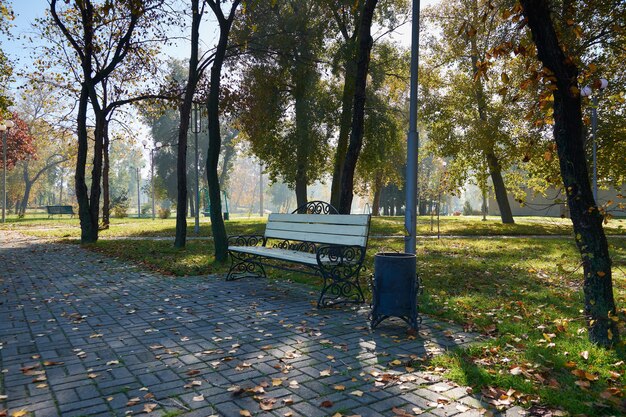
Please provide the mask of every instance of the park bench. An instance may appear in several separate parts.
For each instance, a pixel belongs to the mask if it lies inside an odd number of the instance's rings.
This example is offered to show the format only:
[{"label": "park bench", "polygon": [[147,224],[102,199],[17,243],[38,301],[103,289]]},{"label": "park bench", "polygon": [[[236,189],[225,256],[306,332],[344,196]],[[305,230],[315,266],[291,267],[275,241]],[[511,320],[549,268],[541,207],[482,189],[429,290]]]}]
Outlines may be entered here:
[{"label": "park bench", "polygon": [[58,205],[56,206],[46,206],[47,213],[49,218],[54,215],[56,214],[60,215],[67,214],[71,215],[72,218],[74,215],[73,207],[68,205]]},{"label": "park bench", "polygon": [[370,221],[370,215],[339,215],[334,207],[324,202],[314,201],[290,214],[273,213],[269,215],[264,235],[249,235],[229,236],[228,241],[228,248],[232,263],[226,279],[231,280],[239,276],[253,274],[266,277],[265,266],[270,266],[290,270],[282,264],[296,264],[306,267],[301,272],[319,276],[323,279],[323,285],[317,304],[318,308],[334,304],[346,302],[363,303],[364,297],[359,281],[359,274],[363,266],[366,251]]}]

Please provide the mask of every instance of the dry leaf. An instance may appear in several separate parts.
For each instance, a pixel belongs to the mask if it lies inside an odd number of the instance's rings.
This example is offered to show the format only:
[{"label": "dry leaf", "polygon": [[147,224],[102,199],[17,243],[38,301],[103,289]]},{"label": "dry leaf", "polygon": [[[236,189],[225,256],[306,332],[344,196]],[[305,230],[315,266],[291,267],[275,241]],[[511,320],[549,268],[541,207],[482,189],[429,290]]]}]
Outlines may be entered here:
[{"label": "dry leaf", "polygon": [[413,417],[413,415],[403,409],[395,407],[393,407],[392,410],[392,412],[396,414],[399,417]]},{"label": "dry leaf", "polygon": [[141,401],[140,398],[136,397],[130,399],[129,400],[126,405],[127,406],[133,406],[137,404]]},{"label": "dry leaf", "polygon": [[47,388],[48,386],[47,384],[43,383],[39,384],[38,385],[37,383],[36,388],[41,389]]},{"label": "dry leaf", "polygon": [[399,360],[398,359],[391,361],[389,364],[392,366],[399,366],[403,363]]},{"label": "dry leaf", "polygon": [[320,407],[329,408],[333,407],[334,403],[333,402],[329,400],[324,400],[320,405]]},{"label": "dry leaf", "polygon": [[250,411],[243,409],[245,410],[240,410],[239,414],[242,416],[246,417],[250,417],[252,416],[250,412]]},{"label": "dry leaf", "polygon": [[580,353],[580,356],[586,360],[588,360],[589,356],[589,352],[588,351],[584,351]]},{"label": "dry leaf", "polygon": [[11,413],[11,417],[23,417],[27,415],[29,411],[22,409]]},{"label": "dry leaf", "polygon": [[203,394],[199,394],[201,395],[195,396],[191,400],[197,402],[204,401],[204,397]]},{"label": "dry leaf", "polygon": [[331,369],[325,369],[327,370],[320,371],[320,376],[322,377],[326,376],[330,376],[331,372]]},{"label": "dry leaf", "polygon": [[0,409],[0,417],[7,417],[8,410],[6,409]]},{"label": "dry leaf", "polygon": [[113,361],[109,361],[105,364],[108,366],[115,365],[119,364],[119,360],[111,360]]},{"label": "dry leaf", "polygon": [[294,401],[293,400],[291,397],[289,397],[282,400],[282,401],[285,405],[289,405],[293,404]]},{"label": "dry leaf", "polygon": [[64,363],[65,362],[51,361],[45,361],[44,360],[43,365],[46,366],[63,365]]},{"label": "dry leaf", "polygon": [[150,403],[148,404],[144,404],[143,411],[143,412],[147,413],[151,413],[157,406],[158,405],[154,403]]},{"label": "dry leaf", "polygon": [[338,391],[343,391],[347,388],[343,385],[336,385],[332,387],[334,388],[334,389]]},{"label": "dry leaf", "polygon": [[282,385],[283,381],[282,379],[278,378],[273,378],[272,381],[272,386],[278,386]]},{"label": "dry leaf", "polygon": [[98,374],[92,373],[88,374],[87,377],[91,379],[96,379],[94,378],[98,377]]},{"label": "dry leaf", "polygon": [[202,371],[198,370],[190,370],[186,372],[186,375],[191,376],[193,376],[198,374]]},{"label": "dry leaf", "polygon": [[358,397],[362,397],[364,393],[363,392],[359,390],[356,390],[350,393],[353,395],[354,395]]},{"label": "dry leaf", "polygon": [[466,411],[470,410],[470,407],[466,406],[462,404],[457,404],[455,408],[462,413],[466,412]]}]

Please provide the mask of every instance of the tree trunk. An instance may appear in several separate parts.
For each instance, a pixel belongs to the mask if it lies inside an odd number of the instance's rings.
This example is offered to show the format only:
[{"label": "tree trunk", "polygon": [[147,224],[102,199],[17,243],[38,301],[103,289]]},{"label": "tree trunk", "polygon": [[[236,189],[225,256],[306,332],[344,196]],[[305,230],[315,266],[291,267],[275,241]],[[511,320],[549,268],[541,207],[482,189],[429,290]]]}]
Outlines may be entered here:
[{"label": "tree trunk", "polygon": [[607,242],[602,225],[603,217],[594,200],[589,178],[584,143],[581,102],[577,80],[579,72],[574,59],[568,59],[561,48],[550,14],[547,2],[543,0],[522,0],[523,12],[527,19],[537,51],[538,57],[545,67],[550,70],[555,80],[551,82],[558,88],[554,91],[554,138],[557,146],[561,175],[566,192],[576,241],[582,260],[584,275],[584,307],[590,341],[604,347],[610,347],[618,343],[619,337],[617,323],[611,319],[615,316],[616,307],[613,295],[611,265]]},{"label": "tree trunk", "polygon": [[375,216],[380,216],[380,201],[382,186],[382,181],[379,174],[378,176],[377,174],[374,184],[374,194],[372,204],[372,215]]},{"label": "tree trunk", "polygon": [[308,200],[307,191],[307,186],[309,181],[308,174],[308,163],[310,144],[309,138],[310,128],[309,116],[310,106],[307,87],[309,83],[309,78],[310,72],[305,64],[300,64],[298,70],[295,70],[301,74],[295,76],[296,84],[294,88],[295,110],[295,126],[297,142],[296,157],[296,169],[295,188],[297,207],[299,210],[303,210]]},{"label": "tree trunk", "polygon": [[344,77],[344,85],[342,97],[342,105],[338,139],[334,162],[331,190],[330,204],[335,207],[339,207],[341,195],[341,178],[349,139],[355,90],[356,68],[357,64],[354,55],[355,44],[353,40],[349,40],[349,46],[353,54],[346,63],[346,67]]},{"label": "tree trunk", "polygon": [[361,15],[358,38],[358,59],[356,77],[355,82],[354,105],[350,138],[341,176],[341,188],[340,203],[338,209],[341,214],[350,214],[353,197],[354,179],[354,174],[358,158],[362,147],[364,123],[364,111],[366,96],[366,84],[371,50],[373,42],[371,35],[371,28],[374,11],[378,0],[366,0]]},{"label": "tree trunk", "polygon": [[23,161],[23,176],[25,188],[24,189],[24,193],[18,214],[20,217],[24,217],[27,206],[32,185],[30,181],[28,163],[28,161]]},{"label": "tree trunk", "polygon": [[85,81],[83,82],[79,99],[77,119],[78,135],[78,145],[75,175],[75,191],[78,204],[78,212],[81,228],[81,243],[96,242],[98,234],[98,224],[92,222],[88,190],[85,178],[86,163],[88,151],[87,111],[88,99],[88,87]]},{"label": "tree trunk", "polygon": [[109,177],[110,173],[109,152],[110,142],[108,128],[108,121],[105,119],[103,130],[103,168],[102,187],[103,197],[102,220],[102,229],[109,229],[110,219],[110,194]]},{"label": "tree trunk", "polygon": [[497,157],[492,153],[487,153],[486,156],[493,185],[496,199],[500,212],[502,223],[507,224],[513,224],[514,220],[508,199],[508,195],[501,172],[501,168]]},{"label": "tree trunk", "polygon": [[196,193],[189,193],[189,217],[195,218],[195,212],[196,206],[195,208],[194,194]]},{"label": "tree trunk", "polygon": [[236,10],[240,2],[239,0],[234,0],[231,5],[231,11],[226,19],[220,8],[220,4],[214,0],[208,0],[209,5],[218,19],[220,30],[219,40],[215,52],[213,64],[211,68],[209,95],[207,104],[209,133],[209,145],[207,155],[206,171],[210,203],[210,218],[215,250],[215,261],[220,262],[226,261],[228,253],[228,241],[224,221],[222,215],[221,195],[218,172],[218,166],[221,143],[219,112],[219,107],[221,72],[225,58],[228,42],[228,38]]}]

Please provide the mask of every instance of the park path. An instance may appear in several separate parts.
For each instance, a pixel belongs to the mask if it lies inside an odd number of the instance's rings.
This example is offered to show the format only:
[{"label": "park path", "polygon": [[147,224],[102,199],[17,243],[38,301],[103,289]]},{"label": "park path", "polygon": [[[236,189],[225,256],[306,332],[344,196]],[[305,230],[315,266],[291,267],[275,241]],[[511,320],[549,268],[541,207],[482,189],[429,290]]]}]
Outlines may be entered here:
[{"label": "park path", "polygon": [[[407,336],[403,325],[395,321],[384,322],[374,333],[368,329],[366,309],[314,309],[316,294],[305,286],[251,278],[226,283],[221,276],[170,278],[71,245],[37,241],[12,232],[0,233],[0,414],[46,417],[61,416],[124,416],[129,414],[239,417],[247,414],[279,417],[353,415],[368,417],[407,415],[475,417],[486,414],[479,396],[432,373],[406,368],[411,362],[475,340],[477,336],[426,317],[417,336]],[[506,412],[507,416],[523,413],[518,406]]]}]

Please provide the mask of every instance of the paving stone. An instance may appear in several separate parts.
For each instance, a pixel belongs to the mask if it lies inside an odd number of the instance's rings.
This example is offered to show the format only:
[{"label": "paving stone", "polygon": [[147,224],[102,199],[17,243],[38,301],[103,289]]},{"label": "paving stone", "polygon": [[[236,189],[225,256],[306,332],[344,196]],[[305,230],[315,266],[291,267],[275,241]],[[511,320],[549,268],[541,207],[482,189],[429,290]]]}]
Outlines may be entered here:
[{"label": "paving stone", "polygon": [[[417,339],[407,339],[404,323],[396,319],[384,321],[376,331],[368,330],[368,308],[345,307],[320,311],[313,307],[317,296],[308,286],[254,277],[225,283],[224,276],[170,278],[85,250],[78,246],[26,239],[15,233],[3,231],[0,237],[0,289],[6,301],[0,304],[0,367],[7,370],[3,374],[5,392],[11,400],[2,405],[18,404],[34,412],[34,417],[124,415],[126,411],[142,412],[143,403],[130,407],[126,405],[129,399],[150,393],[165,404],[177,402],[193,410],[181,415],[204,417],[214,414],[226,417],[238,417],[241,409],[249,409],[253,414],[281,416],[292,411],[293,416],[322,417],[343,409],[365,417],[387,416],[394,405],[426,409],[428,403],[443,395],[472,407],[480,407],[480,401],[466,392],[465,388],[449,384],[440,376],[415,371],[415,381],[372,391],[374,381],[365,382],[359,373],[388,372],[387,363],[402,355],[442,352],[449,347],[471,343],[478,336],[462,332],[462,328],[425,317]],[[65,364],[46,368],[49,388],[44,391],[32,387],[32,376],[23,375],[19,368],[38,362],[31,357],[38,354],[42,360],[54,360]],[[236,397],[227,389],[234,384],[250,388],[268,382],[265,395],[278,400],[272,413],[261,413],[258,403],[247,393]],[[458,414],[454,402],[441,409],[421,414],[426,417]],[[202,380],[202,385],[187,390],[184,385],[193,380]],[[154,413],[157,417],[177,407],[160,407]],[[333,407],[327,409],[319,406],[326,398],[334,402]],[[279,387],[271,386],[272,378],[285,379]],[[320,377],[320,370],[332,370],[330,377]],[[522,414],[513,408],[509,417],[518,417]],[[206,401],[191,400],[201,392]],[[244,362],[251,364],[250,368],[235,369]],[[334,390],[333,385],[345,385],[345,391]],[[86,377],[92,372],[100,375],[93,380]],[[351,394],[358,389],[364,393],[359,397]],[[446,329],[452,332],[452,339],[443,334]],[[111,360],[118,360],[120,364],[106,365]],[[189,375],[189,370],[199,370],[199,374]],[[299,381],[297,388],[288,381]],[[76,356],[82,350],[86,357]]]}]

